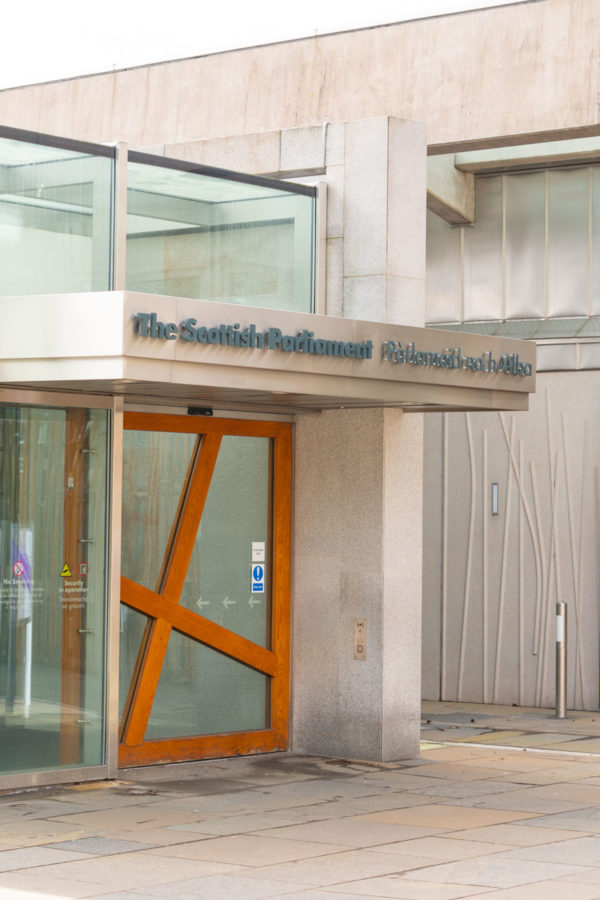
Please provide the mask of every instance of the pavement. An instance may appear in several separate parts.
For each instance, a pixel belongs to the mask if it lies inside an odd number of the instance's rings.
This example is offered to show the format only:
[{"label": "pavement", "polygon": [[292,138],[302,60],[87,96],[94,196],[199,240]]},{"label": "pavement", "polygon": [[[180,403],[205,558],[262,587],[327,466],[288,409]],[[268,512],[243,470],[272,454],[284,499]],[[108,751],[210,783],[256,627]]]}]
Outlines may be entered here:
[{"label": "pavement", "polygon": [[600,753],[600,711],[567,711],[566,718],[556,719],[555,710],[515,706],[435,701],[422,701],[422,739],[447,742],[462,742],[492,746],[502,746],[565,751],[572,753]]},{"label": "pavement", "polygon": [[277,754],[122,771],[120,780],[0,794],[0,899],[29,900],[44,898],[171,898],[325,900],[363,900],[370,897],[439,900],[479,896],[509,900],[593,900],[600,897],[600,756],[523,748],[507,750],[464,743],[423,742],[420,758],[388,764]]}]

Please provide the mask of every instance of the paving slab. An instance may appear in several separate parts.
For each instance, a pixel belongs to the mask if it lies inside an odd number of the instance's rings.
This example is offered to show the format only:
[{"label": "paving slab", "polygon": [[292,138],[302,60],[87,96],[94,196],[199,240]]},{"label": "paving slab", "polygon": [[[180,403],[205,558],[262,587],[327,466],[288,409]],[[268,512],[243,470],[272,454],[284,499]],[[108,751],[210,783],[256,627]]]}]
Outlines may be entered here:
[{"label": "paving slab", "polygon": [[525,749],[512,750],[456,744],[425,749],[421,760],[383,764],[309,758],[283,754],[266,755],[253,767],[246,758],[159,767],[129,772],[127,777],[95,786],[69,786],[3,795],[0,799],[0,896],[41,897],[174,898],[291,898],[319,900],[368,897],[443,900],[474,896],[501,896],[506,900],[594,900],[600,897],[600,759]]},{"label": "paving slab", "polygon": [[[362,849],[305,860],[264,867],[255,871],[251,874],[258,878],[269,878],[276,882],[281,881],[303,882],[306,886],[322,887],[328,885],[339,884],[369,876],[395,873],[417,869],[430,863],[430,858],[396,854],[385,854]],[[531,865],[543,865],[540,863],[527,863]]]},{"label": "paving slab", "polygon": [[76,851],[83,854],[98,855],[102,856],[134,851],[139,850],[149,849],[153,846],[143,842],[101,837],[86,837],[58,843],[46,845],[46,848]]},{"label": "paving slab", "polygon": [[561,734],[562,739],[558,740],[553,744],[549,746],[549,749],[564,750],[569,752],[600,753],[600,738],[585,738],[577,737],[571,740],[566,741]]},{"label": "paving slab", "polygon": [[73,881],[69,879],[55,878],[47,873],[43,875],[31,873],[12,872],[0,874],[0,896],[5,900],[38,900],[65,898],[85,898],[98,896],[99,885],[95,884]]},{"label": "paving slab", "polygon": [[600,833],[600,808],[594,807],[586,807],[544,816],[538,816],[535,820],[536,827],[545,827],[579,831],[580,832]]},{"label": "paving slab", "polygon": [[502,853],[503,858],[518,859],[528,859],[540,861],[550,861],[594,867],[600,860],[600,836],[594,835],[548,844],[521,848]]},{"label": "paving slab", "polygon": [[522,846],[533,846],[539,844],[553,843],[585,836],[585,832],[577,832],[552,828],[536,828],[535,822],[522,824],[501,824],[478,828],[470,829],[445,835],[447,839],[458,841],[474,841],[494,844],[501,843]]},{"label": "paving slab", "polygon": [[342,886],[329,886],[327,895],[330,900],[337,900],[344,895],[344,891],[351,890],[362,900],[366,897],[385,898],[395,898],[395,900],[455,900],[459,898],[488,896],[488,890],[478,886],[441,884],[437,883],[408,881],[401,875],[392,874],[385,876],[378,877],[347,883]]},{"label": "paving slab", "polygon": [[510,792],[509,794],[496,794],[464,799],[447,799],[448,805],[470,808],[474,805],[482,809],[507,810],[526,812],[541,815],[576,811],[586,806],[593,807],[593,800],[588,803],[581,801],[571,801],[549,797],[540,797],[530,793],[528,790]]},{"label": "paving slab", "polygon": [[35,846],[19,849],[7,850],[0,852],[0,872],[4,872],[33,867],[53,865],[70,861],[83,859],[86,854],[58,849],[50,849],[46,847]]},{"label": "paving slab", "polygon": [[506,888],[529,883],[555,879],[576,873],[582,874],[589,870],[582,866],[536,861],[525,859],[504,858],[494,855],[491,855],[429,867],[423,867],[410,873],[410,880],[419,880],[477,885],[484,887]]},{"label": "paving slab", "polygon": [[598,900],[598,889],[592,886],[573,883],[565,883],[545,881],[535,883],[497,891],[487,892],[483,895],[486,900]]},{"label": "paving slab", "polygon": [[302,840],[333,841],[340,844],[345,844],[347,848],[362,848],[380,844],[401,841],[412,838],[428,836],[443,831],[443,827],[414,824],[409,812],[404,823],[379,821],[375,818],[377,814],[370,814],[326,821],[308,823],[301,825],[271,829],[259,832],[261,835],[279,839]]},{"label": "paving slab", "polygon": [[365,821],[393,824],[418,825],[433,827],[448,831],[454,831],[486,825],[525,820],[537,817],[530,813],[511,810],[456,807],[448,805],[433,805],[417,807],[409,810],[402,809],[370,814],[363,817]]},{"label": "paving slab", "polygon": [[491,848],[489,843],[470,840],[455,840],[451,834],[447,836],[432,836],[406,840],[401,842],[370,847],[373,852],[395,852],[406,855],[412,853],[420,857],[430,857],[438,862],[454,861],[479,856],[488,855],[492,852],[501,852],[514,849],[514,845],[497,842]]},{"label": "paving slab", "polygon": [[[285,896],[279,883],[266,879],[257,878],[255,879],[237,875],[217,875],[194,880],[189,880],[163,885],[158,885],[146,891],[145,897],[160,898],[169,898],[169,900],[214,900],[262,900],[262,898],[274,897],[278,898]],[[289,892],[304,890],[309,886],[299,883],[289,883]]]},{"label": "paving slab", "polygon": [[487,779],[482,781],[464,782],[448,782],[424,789],[423,794],[427,797],[431,796],[468,799],[482,796],[508,792],[518,790],[520,785],[510,781],[496,781]]},{"label": "paving slab", "polygon": [[277,838],[253,834],[247,835],[234,835],[155,849],[147,855],[183,859],[194,859],[256,867],[332,854],[348,850],[349,846],[333,843],[330,837],[328,842],[320,841],[316,835],[313,841]]},{"label": "paving slab", "polygon": [[[50,877],[77,883],[81,882],[103,886],[108,890],[117,890],[142,888],[151,893],[157,884],[168,884],[241,869],[234,864],[222,864],[206,861],[179,859],[175,866],[173,860],[154,855],[149,856],[147,850],[136,853],[127,853],[103,857],[90,857],[70,862],[62,862],[45,868]],[[45,874],[42,867],[28,870],[24,867],[19,870],[21,874]]]}]

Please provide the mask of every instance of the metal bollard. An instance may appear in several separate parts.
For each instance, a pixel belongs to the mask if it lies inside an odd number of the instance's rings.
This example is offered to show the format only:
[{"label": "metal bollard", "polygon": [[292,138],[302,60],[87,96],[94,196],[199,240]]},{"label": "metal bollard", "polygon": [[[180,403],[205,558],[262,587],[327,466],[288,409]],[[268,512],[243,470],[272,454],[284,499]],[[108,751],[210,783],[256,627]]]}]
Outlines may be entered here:
[{"label": "metal bollard", "polygon": [[566,719],[567,709],[567,605],[565,601],[561,601],[556,604],[556,714],[556,718]]}]

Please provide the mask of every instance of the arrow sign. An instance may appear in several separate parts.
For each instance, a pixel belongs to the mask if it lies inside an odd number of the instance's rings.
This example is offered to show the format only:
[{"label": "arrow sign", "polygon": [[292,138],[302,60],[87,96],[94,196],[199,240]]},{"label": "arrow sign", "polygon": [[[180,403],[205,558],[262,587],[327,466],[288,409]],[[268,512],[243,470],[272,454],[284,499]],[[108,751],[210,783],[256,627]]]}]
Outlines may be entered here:
[{"label": "arrow sign", "polygon": [[237,601],[230,599],[227,595],[223,600],[223,605],[227,608],[232,605],[235,605]]},{"label": "arrow sign", "polygon": [[248,602],[250,607],[253,608],[257,605],[260,605],[261,601],[261,598],[257,597],[250,597]]},{"label": "arrow sign", "polygon": [[210,601],[206,600],[203,600],[200,596],[196,602],[197,607],[202,610],[202,607],[210,605]]}]

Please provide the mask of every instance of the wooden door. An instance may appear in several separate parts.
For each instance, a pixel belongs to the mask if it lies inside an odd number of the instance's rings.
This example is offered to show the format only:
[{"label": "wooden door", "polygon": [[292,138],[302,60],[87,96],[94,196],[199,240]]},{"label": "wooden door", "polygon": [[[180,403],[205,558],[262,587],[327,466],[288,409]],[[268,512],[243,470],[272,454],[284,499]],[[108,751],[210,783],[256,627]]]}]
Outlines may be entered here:
[{"label": "wooden door", "polygon": [[291,426],[281,423],[153,414],[125,414],[121,660],[121,722],[120,765],[127,766],[245,754],[287,748],[289,699],[289,619],[291,496]]}]

